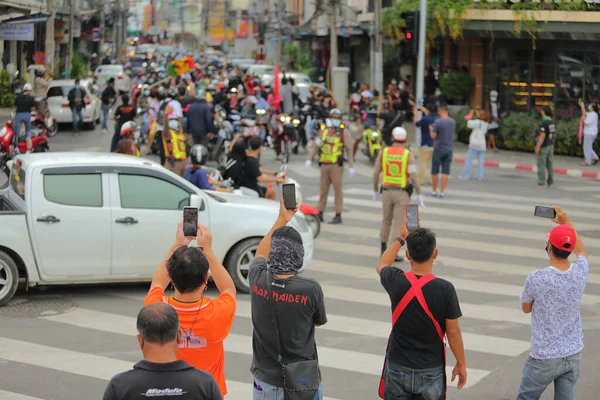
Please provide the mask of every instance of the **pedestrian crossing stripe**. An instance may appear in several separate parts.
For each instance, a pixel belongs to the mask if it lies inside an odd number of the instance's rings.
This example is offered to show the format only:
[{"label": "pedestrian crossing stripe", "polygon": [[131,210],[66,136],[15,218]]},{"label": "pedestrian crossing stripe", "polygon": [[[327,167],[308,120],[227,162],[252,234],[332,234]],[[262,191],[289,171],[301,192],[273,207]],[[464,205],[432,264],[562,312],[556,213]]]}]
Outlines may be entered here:
[{"label": "pedestrian crossing stripe", "polygon": [[[133,368],[134,363],[122,360],[47,346],[6,338],[0,338],[0,350],[3,359],[16,362],[23,363],[23,355],[27,354],[27,364],[59,371],[109,381],[113,376]],[[226,399],[251,399],[253,394],[252,382],[242,382],[227,380],[228,393]],[[8,400],[33,400],[37,398],[10,392],[0,391],[0,398]],[[135,318],[123,317],[133,319],[133,325],[127,320],[128,326],[135,326]],[[338,400],[330,397],[324,397],[324,400]],[[74,315],[72,313],[62,315]],[[2,395],[6,393],[6,398]]]},{"label": "pedestrian crossing stripe", "polygon": [[[58,363],[63,369],[53,368],[66,372],[75,373],[107,380],[118,373],[132,368],[131,362],[100,356],[76,352],[4,338],[0,338],[0,354],[6,359],[49,368]],[[47,320],[66,324],[77,327],[131,336],[135,335],[136,318],[109,313],[80,308],[68,313],[41,318]],[[351,351],[317,345],[320,368],[328,368],[376,376],[380,376],[385,348],[381,349],[382,354],[372,354],[355,351]],[[233,353],[252,356],[252,349],[251,336],[230,333],[223,343],[226,353]],[[468,368],[469,380],[467,386],[472,386],[489,374],[490,371]],[[21,353],[14,350],[28,345],[32,345],[26,353],[32,352],[36,354],[24,361]],[[85,364],[84,359],[90,360],[90,364]],[[251,388],[251,380],[247,385]],[[452,367],[448,367],[450,374]],[[372,384],[376,385],[376,378]]]},{"label": "pedestrian crossing stripe", "polygon": [[0,391],[0,397],[1,399],[10,400],[44,400],[36,397],[33,397],[12,392],[1,390]]}]

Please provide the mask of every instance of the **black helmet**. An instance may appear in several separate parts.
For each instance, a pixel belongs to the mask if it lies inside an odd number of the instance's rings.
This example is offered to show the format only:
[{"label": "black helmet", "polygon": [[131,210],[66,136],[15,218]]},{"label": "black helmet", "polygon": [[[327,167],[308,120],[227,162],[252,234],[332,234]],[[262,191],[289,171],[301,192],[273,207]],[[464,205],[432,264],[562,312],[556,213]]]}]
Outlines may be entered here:
[{"label": "black helmet", "polygon": [[330,111],[329,116],[332,118],[336,118],[340,119],[342,118],[342,114],[340,110],[336,108],[335,108]]},{"label": "black helmet", "polygon": [[207,148],[203,145],[197,144],[199,145],[195,145],[191,148],[190,153],[191,164],[196,164],[205,165],[208,160],[209,153]]}]

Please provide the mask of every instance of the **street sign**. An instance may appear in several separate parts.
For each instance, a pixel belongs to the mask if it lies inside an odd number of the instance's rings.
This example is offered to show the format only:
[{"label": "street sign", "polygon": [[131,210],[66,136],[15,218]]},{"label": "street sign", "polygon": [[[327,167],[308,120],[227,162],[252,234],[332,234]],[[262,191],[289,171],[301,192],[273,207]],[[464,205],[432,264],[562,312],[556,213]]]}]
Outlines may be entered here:
[{"label": "street sign", "polygon": [[34,24],[7,24],[5,25],[0,25],[0,40],[17,41],[34,41]]}]

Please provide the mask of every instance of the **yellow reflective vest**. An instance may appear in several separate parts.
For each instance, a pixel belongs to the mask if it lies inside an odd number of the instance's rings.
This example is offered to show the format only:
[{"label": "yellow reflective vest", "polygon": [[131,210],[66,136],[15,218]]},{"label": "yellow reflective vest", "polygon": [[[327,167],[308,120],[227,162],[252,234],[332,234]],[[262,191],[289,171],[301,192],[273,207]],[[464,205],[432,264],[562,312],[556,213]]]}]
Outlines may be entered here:
[{"label": "yellow reflective vest", "polygon": [[177,132],[173,130],[170,130],[171,141],[172,147],[172,152],[169,151],[168,144],[163,135],[163,143],[166,157],[173,156],[177,160],[182,160],[187,159],[185,138],[184,134]]},{"label": "yellow reflective vest", "polygon": [[329,134],[329,129],[326,129],[322,135],[321,139],[322,143],[321,151],[320,162],[324,164],[333,164],[338,163],[339,158],[342,156],[344,144],[343,137],[344,132],[342,130],[340,134],[335,133],[333,134]]},{"label": "yellow reflective vest", "polygon": [[407,174],[409,156],[410,152],[403,147],[391,146],[383,149],[382,158],[382,168],[383,174],[382,179],[382,183],[384,187],[394,186],[402,188],[406,188],[408,181],[408,172]]}]

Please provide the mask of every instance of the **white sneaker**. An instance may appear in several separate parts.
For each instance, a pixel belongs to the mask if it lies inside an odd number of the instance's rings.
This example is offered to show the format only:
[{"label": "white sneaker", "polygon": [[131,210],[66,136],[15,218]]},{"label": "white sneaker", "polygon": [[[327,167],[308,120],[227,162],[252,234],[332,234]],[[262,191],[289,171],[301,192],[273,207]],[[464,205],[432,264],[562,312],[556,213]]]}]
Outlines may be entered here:
[{"label": "white sneaker", "polygon": [[105,128],[103,128],[102,131],[103,134],[107,134],[108,132],[109,131]]}]

